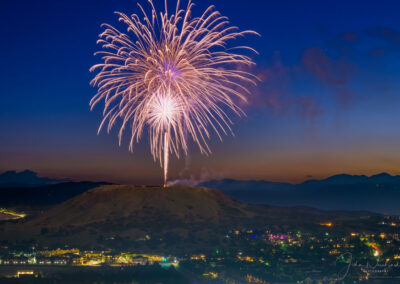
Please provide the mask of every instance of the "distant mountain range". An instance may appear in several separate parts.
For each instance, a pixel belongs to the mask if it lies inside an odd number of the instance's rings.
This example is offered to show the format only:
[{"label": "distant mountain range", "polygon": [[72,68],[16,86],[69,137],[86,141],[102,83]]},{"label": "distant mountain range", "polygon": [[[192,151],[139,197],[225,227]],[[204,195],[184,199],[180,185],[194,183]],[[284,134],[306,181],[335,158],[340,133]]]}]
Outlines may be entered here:
[{"label": "distant mountain range", "polygon": [[66,182],[70,180],[64,179],[52,179],[45,177],[39,177],[37,173],[29,170],[19,172],[13,171],[7,171],[1,174],[0,175],[0,188],[11,187],[33,187],[54,184]]},{"label": "distant mountain range", "polygon": [[91,189],[109,183],[101,182],[72,182],[67,179],[53,179],[45,177],[39,177],[37,173],[29,170],[19,172],[13,171],[7,171],[0,175],[0,191],[1,195],[0,202],[0,206],[11,207],[17,207],[27,209],[29,209],[46,206],[50,206],[61,203]]},{"label": "distant mountain range", "polygon": [[62,203],[93,188],[106,184],[107,183],[93,182],[65,182],[67,183],[62,183],[39,186],[0,188],[1,197],[0,200],[0,207],[13,207],[24,208],[24,210],[51,206]]},{"label": "distant mountain range", "polygon": [[303,183],[294,185],[287,183],[248,180],[244,181],[228,179],[210,181],[201,183],[200,186],[218,189],[238,200],[249,203],[260,204],[266,204],[278,206],[309,206],[321,209],[330,210],[367,210],[387,214],[400,214],[400,176],[393,176],[387,173],[383,173],[369,177],[364,175],[347,175],[345,174],[337,175],[321,180],[310,180]]}]

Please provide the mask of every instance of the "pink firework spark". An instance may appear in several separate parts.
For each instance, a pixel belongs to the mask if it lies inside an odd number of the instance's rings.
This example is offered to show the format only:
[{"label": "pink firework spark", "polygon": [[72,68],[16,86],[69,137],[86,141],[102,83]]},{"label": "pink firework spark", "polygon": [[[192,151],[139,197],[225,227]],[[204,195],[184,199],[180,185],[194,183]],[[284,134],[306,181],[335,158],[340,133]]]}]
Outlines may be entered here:
[{"label": "pink firework spark", "polygon": [[245,46],[226,47],[229,41],[248,34],[258,34],[253,31],[240,31],[235,27],[230,26],[227,18],[223,16],[211,6],[199,17],[191,17],[193,3],[189,1],[186,9],[181,9],[179,0],[174,14],[169,14],[165,0],[165,11],[158,13],[152,1],[149,0],[152,12],[148,15],[139,3],[142,14],[141,18],[136,14],[130,16],[117,12],[120,21],[124,22],[127,27],[126,33],[122,32],[110,25],[104,23],[105,30],[99,36],[98,43],[102,45],[103,50],[96,53],[102,55],[102,63],[94,65],[90,70],[98,72],[90,84],[99,88],[97,93],[90,102],[91,109],[101,101],[105,101],[104,116],[99,128],[99,132],[106,124],[108,132],[120,120],[119,140],[120,145],[124,131],[127,126],[131,129],[130,151],[133,151],[134,142],[139,142],[145,130],[149,132],[151,152],[155,160],[159,160],[164,169],[164,187],[167,183],[168,155],[173,152],[178,158],[181,151],[187,154],[188,148],[187,137],[191,137],[204,155],[212,152],[208,144],[212,129],[222,141],[222,133],[232,132],[230,119],[227,110],[240,116],[245,114],[235,101],[245,101],[249,91],[246,86],[257,83],[257,77],[244,70],[255,64],[251,58],[238,52],[242,50],[257,51]]}]

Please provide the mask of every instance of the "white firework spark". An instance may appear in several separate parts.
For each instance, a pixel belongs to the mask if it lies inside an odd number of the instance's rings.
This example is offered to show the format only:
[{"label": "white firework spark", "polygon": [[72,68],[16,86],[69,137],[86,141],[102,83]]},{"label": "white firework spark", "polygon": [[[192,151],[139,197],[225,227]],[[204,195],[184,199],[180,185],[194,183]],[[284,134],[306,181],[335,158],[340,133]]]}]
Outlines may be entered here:
[{"label": "white firework spark", "polygon": [[99,89],[90,102],[91,109],[101,101],[105,101],[104,116],[98,132],[106,125],[109,132],[120,118],[119,140],[121,145],[123,133],[127,126],[131,128],[130,150],[133,151],[134,143],[139,141],[147,129],[150,137],[151,152],[155,160],[159,160],[164,169],[164,186],[167,182],[168,158],[170,152],[179,157],[180,151],[187,155],[188,147],[187,135],[192,138],[203,154],[210,154],[211,150],[208,143],[211,128],[222,141],[222,134],[232,133],[230,119],[227,111],[240,115],[245,114],[236,102],[241,101],[246,102],[249,91],[246,85],[256,84],[257,78],[245,70],[255,64],[250,57],[234,51],[245,50],[256,51],[249,47],[241,46],[227,48],[227,42],[248,34],[258,34],[253,31],[240,31],[235,27],[230,26],[227,18],[223,16],[211,6],[199,17],[191,17],[193,4],[190,0],[185,9],[181,9],[179,0],[174,14],[169,14],[165,0],[165,11],[158,14],[153,2],[149,0],[152,12],[149,16],[140,4],[138,5],[142,13],[142,20],[136,13],[130,17],[118,11],[119,19],[127,25],[127,33],[122,32],[110,25],[104,23],[105,31],[99,35],[98,43],[102,45],[103,50],[96,53],[102,55],[102,63],[93,66],[90,71],[99,71],[90,83]]}]

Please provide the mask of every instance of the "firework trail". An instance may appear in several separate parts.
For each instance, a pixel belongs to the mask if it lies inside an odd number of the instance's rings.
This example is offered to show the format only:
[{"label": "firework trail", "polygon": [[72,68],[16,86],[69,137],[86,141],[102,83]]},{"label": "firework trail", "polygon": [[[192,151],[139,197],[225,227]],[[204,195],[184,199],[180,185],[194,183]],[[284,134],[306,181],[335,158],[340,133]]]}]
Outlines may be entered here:
[{"label": "firework trail", "polygon": [[152,1],[148,0],[152,11],[149,15],[139,3],[142,16],[134,14],[130,17],[122,13],[116,12],[120,19],[128,27],[125,34],[109,24],[103,24],[104,30],[99,36],[98,43],[102,45],[102,51],[95,53],[102,56],[102,63],[93,66],[90,71],[98,71],[91,84],[99,89],[90,102],[91,109],[104,99],[105,105],[99,131],[106,126],[108,133],[117,122],[121,121],[119,132],[119,144],[127,126],[131,128],[130,151],[133,151],[133,145],[139,141],[147,130],[149,134],[151,152],[155,161],[159,160],[164,170],[164,187],[167,183],[169,153],[174,153],[179,159],[180,151],[187,155],[188,147],[187,136],[191,137],[198,146],[202,154],[212,153],[207,143],[212,129],[222,141],[222,134],[232,133],[230,119],[227,111],[240,115],[245,114],[235,102],[240,101],[246,102],[246,96],[250,93],[246,86],[256,84],[257,78],[245,70],[254,64],[251,58],[237,52],[247,50],[257,53],[252,48],[244,46],[227,47],[227,42],[248,34],[258,34],[253,31],[240,31],[235,27],[230,26],[227,18],[223,16],[211,6],[199,17],[191,17],[193,4],[190,0],[185,8],[181,9],[179,0],[174,14],[169,14],[166,0],[164,12],[158,13]]}]

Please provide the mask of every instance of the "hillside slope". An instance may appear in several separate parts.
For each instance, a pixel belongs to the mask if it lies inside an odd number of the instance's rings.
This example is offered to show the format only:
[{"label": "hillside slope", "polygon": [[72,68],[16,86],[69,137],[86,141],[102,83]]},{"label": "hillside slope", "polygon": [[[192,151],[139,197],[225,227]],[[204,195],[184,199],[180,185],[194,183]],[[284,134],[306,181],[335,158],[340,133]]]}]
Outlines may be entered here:
[{"label": "hillside slope", "polygon": [[[137,187],[122,185],[109,185],[92,189],[55,207],[41,216],[31,222],[36,225],[46,225],[50,227],[57,227],[72,224],[76,226],[82,226],[96,222],[118,221],[125,220],[130,223],[141,224],[145,224],[151,221],[155,222],[158,220],[179,221],[187,223],[192,222],[209,222],[215,224],[238,218],[248,217],[251,218],[252,214],[247,211],[247,206],[239,202],[233,200],[218,190],[201,188],[193,188],[177,187],[164,189],[157,187]],[[78,212],[85,212],[85,214],[72,214]]]}]

